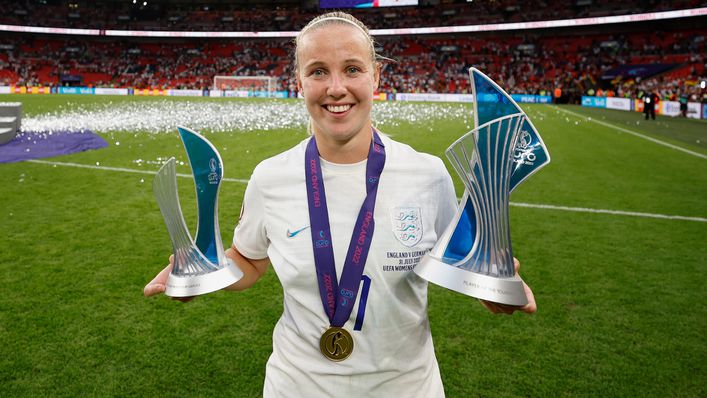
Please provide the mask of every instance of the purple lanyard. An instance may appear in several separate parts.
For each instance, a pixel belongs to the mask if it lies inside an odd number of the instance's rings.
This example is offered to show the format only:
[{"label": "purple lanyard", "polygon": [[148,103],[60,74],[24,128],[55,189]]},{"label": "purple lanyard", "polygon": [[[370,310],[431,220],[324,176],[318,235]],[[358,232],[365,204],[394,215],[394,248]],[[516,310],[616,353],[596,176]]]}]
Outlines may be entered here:
[{"label": "purple lanyard", "polygon": [[379,180],[385,164],[385,149],[376,131],[373,129],[373,141],[370,148],[366,168],[366,187],[367,193],[358,215],[345,260],[340,283],[337,280],[326,199],[317,145],[313,136],[308,143],[305,155],[305,168],[307,192],[313,249],[321,300],[332,327],[342,327],[350,316],[357,294],[374,232],[374,210]]}]

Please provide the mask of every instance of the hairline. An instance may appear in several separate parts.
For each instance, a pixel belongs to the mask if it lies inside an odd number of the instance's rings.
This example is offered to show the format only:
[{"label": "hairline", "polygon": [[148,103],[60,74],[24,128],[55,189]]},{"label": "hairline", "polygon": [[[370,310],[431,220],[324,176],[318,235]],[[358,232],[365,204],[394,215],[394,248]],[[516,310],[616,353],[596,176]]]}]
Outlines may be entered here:
[{"label": "hairline", "polygon": [[[321,28],[338,23],[344,22],[349,25],[353,26],[360,32],[361,32],[371,51],[372,62],[375,66],[377,63],[377,55],[375,51],[375,46],[373,38],[366,28],[363,27],[354,21],[349,19],[338,16],[328,16],[314,21],[314,22],[307,25],[301,30],[295,38],[295,70],[297,74],[301,66],[298,59],[299,43],[304,34],[312,30]],[[328,23],[321,26],[320,22],[334,22],[332,23]]]},{"label": "hairline", "polygon": [[367,37],[365,38],[370,38],[370,32],[368,32],[362,27],[354,21],[342,17],[334,16],[329,17],[321,18],[306,26],[299,32],[298,36],[301,37],[305,33],[313,28],[323,22],[334,21],[338,21],[345,22],[355,27]]}]

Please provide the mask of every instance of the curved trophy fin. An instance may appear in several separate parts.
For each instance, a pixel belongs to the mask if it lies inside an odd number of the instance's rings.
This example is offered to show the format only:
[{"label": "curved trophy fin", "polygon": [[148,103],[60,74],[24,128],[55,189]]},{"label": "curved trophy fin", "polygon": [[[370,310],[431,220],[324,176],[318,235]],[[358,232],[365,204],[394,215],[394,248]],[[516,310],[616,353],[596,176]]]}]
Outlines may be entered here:
[{"label": "curved trophy fin", "polygon": [[[196,193],[198,214],[195,244],[212,263],[223,264],[225,260],[220,254],[224,251],[218,223],[218,204],[217,200],[221,181],[223,177],[223,164],[220,155],[214,146],[201,135],[185,127],[179,126],[178,130],[188,156],[194,178]],[[218,230],[220,235],[215,235]]]},{"label": "curved trophy fin", "polygon": [[171,157],[158,171],[153,181],[153,190],[167,227],[173,246],[173,251],[175,256],[174,267],[172,273],[178,275],[195,275],[202,274],[218,269],[210,263],[195,245],[186,225],[181,208],[177,188],[175,158]]},{"label": "curved trophy fin", "polygon": [[448,148],[446,154],[466,188],[464,208],[458,218],[445,248],[443,259],[452,265],[482,274],[504,277],[510,277],[514,275],[508,214],[510,177],[513,151],[522,123],[525,118],[524,114],[516,113],[484,124],[461,137]]},{"label": "curved trophy fin", "polygon": [[476,240],[476,214],[474,210],[474,206],[467,191],[464,196],[464,205],[460,207],[461,211],[458,214],[455,225],[453,224],[451,235],[444,250],[442,257],[444,261],[450,263],[451,265],[463,263],[472,249]]},{"label": "curved trophy fin", "polygon": [[[502,117],[518,113],[526,114],[509,94],[483,73],[472,66],[469,71],[474,101],[473,106],[475,123],[477,127]],[[544,143],[537,130],[526,115],[514,155],[514,166],[511,174],[510,187],[511,192],[532,174],[550,162],[550,155]]]},{"label": "curved trophy fin", "polygon": [[217,205],[218,188],[223,174],[220,156],[213,146],[201,136],[189,130],[179,128],[192,165],[196,187],[199,223],[196,242],[190,235],[180,206],[177,186],[175,158],[171,158],[161,167],[153,181],[153,189],[172,241],[174,257],[174,266],[168,278],[165,295],[175,297],[193,296],[221,289],[239,280],[243,275],[236,265],[226,257],[223,248],[218,224]]}]

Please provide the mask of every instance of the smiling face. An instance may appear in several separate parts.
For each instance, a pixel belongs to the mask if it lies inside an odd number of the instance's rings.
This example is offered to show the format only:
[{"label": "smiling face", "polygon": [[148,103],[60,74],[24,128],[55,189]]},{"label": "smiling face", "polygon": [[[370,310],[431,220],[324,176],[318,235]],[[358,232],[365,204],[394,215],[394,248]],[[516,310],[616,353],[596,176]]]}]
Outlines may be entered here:
[{"label": "smiling face", "polygon": [[378,86],[379,70],[373,58],[371,43],[361,30],[351,24],[344,22],[315,27],[307,31],[299,38],[297,47],[298,87],[303,96],[312,121],[312,127],[322,154],[322,145],[344,148],[365,148],[366,154],[371,140],[371,122],[372,96]]}]

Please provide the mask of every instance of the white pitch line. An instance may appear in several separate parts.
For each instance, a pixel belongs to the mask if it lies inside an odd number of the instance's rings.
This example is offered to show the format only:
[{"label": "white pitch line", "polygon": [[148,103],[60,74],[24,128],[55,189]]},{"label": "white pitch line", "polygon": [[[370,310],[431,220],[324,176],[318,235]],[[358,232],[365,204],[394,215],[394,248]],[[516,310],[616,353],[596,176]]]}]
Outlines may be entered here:
[{"label": "white pitch line", "polygon": [[670,215],[624,211],[617,210],[599,209],[572,207],[540,204],[536,204],[517,202],[510,202],[511,206],[531,208],[557,210],[564,211],[588,213],[592,213],[607,214],[627,216],[650,218],[666,219],[701,222],[707,222],[707,218]]},{"label": "white pitch line", "polygon": [[[143,174],[156,175],[157,171],[142,170],[114,167],[82,164],[63,162],[55,162],[34,159],[30,160],[27,160],[27,162],[59,166],[82,168],[97,170],[114,171],[132,173]],[[223,181],[243,183],[247,183],[249,180],[230,178],[222,178]],[[190,178],[194,179],[192,174],[183,174],[177,173],[177,177]]]},{"label": "white pitch line", "polygon": [[[707,218],[647,213],[625,211],[602,209],[582,208],[540,204],[536,204],[517,202],[510,202],[511,206],[521,207],[565,211],[587,213],[607,214],[638,217],[676,220],[700,222],[707,222]],[[26,162],[57,166],[83,168],[96,170],[113,171],[133,173],[155,175],[157,171],[140,170],[125,168],[102,166],[63,162],[56,162],[33,159]],[[223,181],[245,184],[249,181],[244,179],[223,178]],[[194,178],[189,174],[177,174],[177,176],[187,178]]]},{"label": "white pitch line", "polygon": [[698,157],[705,159],[707,159],[707,155],[689,150],[679,146],[668,143],[622,127],[614,125],[610,123],[594,119],[587,116],[570,111],[562,108],[557,107],[555,108],[561,111],[582,118],[586,120],[600,124],[610,128],[618,130],[655,143],[661,145]]}]

